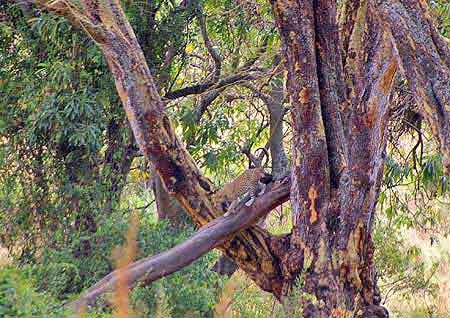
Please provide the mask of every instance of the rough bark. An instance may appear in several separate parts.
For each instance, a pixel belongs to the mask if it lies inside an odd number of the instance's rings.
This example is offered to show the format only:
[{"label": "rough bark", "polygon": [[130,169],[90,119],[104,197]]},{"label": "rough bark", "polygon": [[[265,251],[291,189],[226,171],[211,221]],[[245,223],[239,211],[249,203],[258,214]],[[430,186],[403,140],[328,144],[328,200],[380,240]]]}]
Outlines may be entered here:
[{"label": "rough bark", "polygon": [[[326,286],[334,291],[336,283],[331,275],[330,252],[327,246],[328,234],[325,225],[326,210],[330,195],[327,143],[321,110],[316,55],[314,9],[312,1],[299,2],[285,1],[272,1],[273,10],[276,22],[282,41],[282,49],[287,71],[287,90],[292,109],[293,144],[292,151],[292,181],[291,196],[293,227],[289,251],[282,260],[283,278],[285,282],[283,290],[284,295],[288,295],[295,279],[305,270],[304,281],[306,286],[302,290],[315,296],[316,287],[322,288]],[[305,308],[313,305],[301,299],[299,303],[290,307],[301,306]],[[324,260],[319,264],[311,264],[319,259]],[[327,303],[330,308],[337,306]]]},{"label": "rough bark", "polygon": [[[288,72],[287,87],[292,107],[292,120],[294,132],[292,185],[291,194],[294,226],[290,240],[290,251],[283,260],[282,266],[287,307],[289,313],[293,315],[292,308],[299,305],[303,308],[303,317],[336,317],[352,314],[361,315],[377,305],[370,228],[384,162],[385,136],[388,114],[388,102],[397,66],[388,32],[382,28],[373,11],[371,15],[367,11],[375,9],[366,3],[360,6],[352,2],[346,3],[356,10],[341,27],[343,39],[339,41],[336,22],[336,8],[333,1],[308,1],[300,3],[289,1],[272,1],[274,13],[281,36],[286,67]],[[309,298],[293,300],[288,297],[292,288],[297,288],[320,301],[316,303]],[[300,279],[301,286],[293,287],[295,279]],[[343,46],[347,48],[346,54],[339,54]]]},{"label": "rough bark", "polygon": [[[281,178],[283,176],[288,172],[288,161],[283,142],[284,138],[283,125],[283,121],[286,111],[283,105],[285,98],[284,90],[281,83],[275,82],[270,88],[266,94],[255,86],[249,83],[243,83],[242,86],[249,89],[264,102],[269,113],[269,139],[265,147],[269,149],[272,165],[272,170],[271,172],[275,179]],[[277,58],[274,64],[278,66],[279,62]],[[258,157],[255,161],[261,161]],[[261,153],[261,157],[265,154]]]},{"label": "rough bark", "polygon": [[[283,293],[288,296],[295,278],[301,280],[300,290],[317,298],[319,303],[303,298],[294,303],[301,305],[304,317],[323,317],[353,315],[364,317],[383,317],[388,314],[380,305],[373,261],[372,221],[383,170],[387,126],[389,118],[389,100],[395,75],[399,67],[408,81],[434,134],[438,140],[444,157],[444,168],[449,169],[449,135],[450,131],[449,108],[449,45],[437,32],[427,11],[425,2],[409,0],[399,1],[369,1],[349,0],[343,2],[339,26],[336,25],[336,7],[333,1],[305,1],[273,0],[272,4],[277,26],[281,36],[286,67],[288,72],[287,86],[292,107],[294,136],[291,198],[294,228],[290,240],[290,247],[282,262],[283,277],[285,281]],[[292,300],[288,298],[288,309],[292,309]]]},{"label": "rough bark", "polygon": [[450,49],[450,42],[438,33],[431,15],[425,2],[409,0],[395,1],[382,1],[379,6],[380,16],[385,24],[391,31],[395,47],[397,59],[403,74],[408,80],[409,86],[423,115],[440,145],[440,149],[443,156],[443,165],[446,173],[450,175]]}]

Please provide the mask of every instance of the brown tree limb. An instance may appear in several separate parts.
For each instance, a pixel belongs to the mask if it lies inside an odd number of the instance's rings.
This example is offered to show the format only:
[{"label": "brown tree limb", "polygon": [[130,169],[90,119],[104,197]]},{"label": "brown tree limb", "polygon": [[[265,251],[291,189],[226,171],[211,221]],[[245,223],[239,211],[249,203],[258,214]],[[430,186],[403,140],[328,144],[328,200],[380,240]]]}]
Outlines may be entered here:
[{"label": "brown tree limb", "polygon": [[[203,177],[197,166],[176,135],[169,118],[164,110],[164,106],[134,33],[118,2],[114,0],[99,1],[83,0],[79,2],[61,1],[48,2],[44,0],[39,0],[38,4],[57,14],[69,17],[71,22],[81,27],[97,42],[105,57],[114,78],[117,89],[138,145],[145,158],[151,162],[169,194],[175,197],[197,225],[202,226],[224,213],[222,206],[211,199],[213,187],[210,181]],[[267,231],[252,227],[241,232],[231,241],[222,245],[221,249],[231,258],[263,289],[277,294],[281,293],[280,273],[277,259],[268,247],[271,236]]]},{"label": "brown tree limb", "polygon": [[[122,275],[128,279],[129,288],[140,282],[144,282],[148,284],[158,279],[171,274],[187,266],[206,253],[214,248],[218,247],[222,249],[221,245],[230,240],[238,233],[256,223],[258,219],[265,217],[270,211],[278,205],[288,200],[290,184],[289,177],[283,181],[273,186],[271,190],[263,196],[257,199],[251,207],[244,206],[235,213],[225,216],[218,217],[200,228],[193,236],[172,248],[162,253],[144,258],[129,265],[125,268],[120,269]],[[94,305],[99,296],[107,292],[111,292],[115,287],[118,282],[119,276],[116,270],[109,274],[82,294],[75,300],[65,306],[75,308],[86,305],[90,306]]]},{"label": "brown tree limb", "polygon": [[191,86],[179,89],[168,93],[164,95],[164,99],[176,99],[178,98],[196,94],[200,94],[213,89],[220,89],[231,84],[241,81],[255,80],[258,76],[248,71],[244,72],[230,75],[218,80],[217,82],[211,80],[204,83],[198,84]]},{"label": "brown tree limb", "polygon": [[[288,169],[288,160],[283,145],[283,119],[288,110],[283,106],[284,98],[284,90],[281,84],[273,84],[269,91],[266,93],[251,83],[243,83],[239,85],[250,89],[266,106],[269,113],[269,121],[270,133],[269,138],[264,147],[264,149],[270,149],[270,156],[272,159],[272,175],[276,178],[278,178],[285,174]],[[241,152],[247,156],[252,163],[261,163],[264,155],[263,151],[257,158],[250,153],[252,145],[250,142],[244,142],[245,147],[241,147]]]},{"label": "brown tree limb", "polygon": [[360,42],[361,37],[361,33],[363,30],[365,15],[367,8],[367,2],[358,0],[343,0],[342,3],[338,18],[339,24],[339,35],[341,51],[342,62],[343,66],[347,65],[347,58],[349,53],[351,53],[351,46],[354,41]]},{"label": "brown tree limb", "polygon": [[436,29],[426,3],[421,1],[406,0],[396,1],[382,1],[378,7],[381,12],[380,16],[391,29],[396,51],[396,56],[401,67],[402,72],[406,78],[422,114],[427,121],[435,137],[439,142],[441,152],[443,156],[443,167],[450,176],[450,42],[437,33]]},{"label": "brown tree limb", "polygon": [[[386,128],[389,118],[389,100],[393,85],[393,80],[397,70],[397,63],[393,56],[393,48],[390,42],[390,33],[382,28],[380,22],[376,16],[373,6],[367,5],[357,18],[365,23],[354,28],[356,33],[352,35],[352,42],[349,47],[349,55],[346,66],[353,70],[354,74],[347,73],[351,102],[347,104],[351,112],[348,121],[348,175],[341,181],[340,190],[338,195],[342,210],[340,218],[341,222],[339,238],[340,249],[347,245],[348,233],[357,226],[358,221],[369,231],[369,224],[374,208],[369,206],[375,204],[379,183],[383,170]],[[373,31],[369,34],[359,29]],[[357,194],[349,197],[349,192]],[[370,173],[364,167],[370,167]],[[370,52],[370,56],[366,56],[366,52]]]}]

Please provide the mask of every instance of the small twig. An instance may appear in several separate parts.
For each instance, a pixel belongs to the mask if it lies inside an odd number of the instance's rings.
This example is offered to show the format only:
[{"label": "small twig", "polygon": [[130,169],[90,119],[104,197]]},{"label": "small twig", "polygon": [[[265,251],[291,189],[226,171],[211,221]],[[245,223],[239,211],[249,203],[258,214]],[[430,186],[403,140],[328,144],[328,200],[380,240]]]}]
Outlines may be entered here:
[{"label": "small twig", "polygon": [[139,207],[133,208],[139,210],[144,210],[154,203],[155,201],[154,199],[147,204],[147,205]]}]

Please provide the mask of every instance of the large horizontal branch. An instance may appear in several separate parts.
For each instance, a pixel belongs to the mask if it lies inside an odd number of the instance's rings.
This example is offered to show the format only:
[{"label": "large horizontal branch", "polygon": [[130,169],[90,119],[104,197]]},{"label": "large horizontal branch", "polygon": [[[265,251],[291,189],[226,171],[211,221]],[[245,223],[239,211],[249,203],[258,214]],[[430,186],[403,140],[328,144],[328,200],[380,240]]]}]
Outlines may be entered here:
[{"label": "large horizontal branch", "polygon": [[251,207],[244,206],[235,213],[225,216],[221,216],[208,223],[202,227],[192,236],[188,239],[172,248],[162,253],[142,259],[131,264],[124,268],[116,270],[109,274],[82,294],[75,300],[67,304],[67,307],[89,306],[94,305],[98,297],[113,290],[121,277],[127,277],[129,287],[133,287],[136,283],[144,281],[147,284],[177,271],[185,267],[212,249],[221,245],[225,242],[231,240],[239,232],[249,227],[257,222],[257,220],[265,216],[274,208],[288,199],[290,186],[289,178],[286,178],[284,181],[273,186],[270,191],[260,198],[259,197]]}]

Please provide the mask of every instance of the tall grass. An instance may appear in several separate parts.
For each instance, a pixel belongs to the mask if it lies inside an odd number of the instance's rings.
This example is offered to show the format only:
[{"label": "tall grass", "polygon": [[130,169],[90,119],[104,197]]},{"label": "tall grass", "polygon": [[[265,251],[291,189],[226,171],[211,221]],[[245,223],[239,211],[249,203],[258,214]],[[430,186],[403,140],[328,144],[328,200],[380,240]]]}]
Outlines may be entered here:
[{"label": "tall grass", "polygon": [[137,252],[137,243],[136,239],[138,227],[138,218],[137,214],[133,214],[125,236],[126,240],[124,245],[114,249],[112,254],[116,264],[117,274],[117,283],[112,297],[113,313],[113,317],[118,318],[129,318],[134,316],[130,307],[129,294],[129,287],[127,274],[124,270],[129,264],[133,262]]}]

